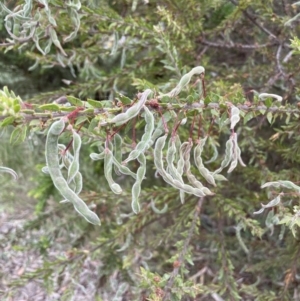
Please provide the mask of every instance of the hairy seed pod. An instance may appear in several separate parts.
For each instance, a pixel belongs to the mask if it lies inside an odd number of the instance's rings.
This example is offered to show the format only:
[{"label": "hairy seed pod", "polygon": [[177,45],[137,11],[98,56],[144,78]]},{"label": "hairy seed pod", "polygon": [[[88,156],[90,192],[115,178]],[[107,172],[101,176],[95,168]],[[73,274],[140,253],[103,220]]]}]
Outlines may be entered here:
[{"label": "hairy seed pod", "polygon": [[180,175],[183,175],[185,165],[185,161],[184,156],[185,151],[189,144],[189,142],[183,142],[180,147],[179,152],[179,159],[177,163],[177,170]]},{"label": "hairy seed pod", "polygon": [[233,153],[234,141],[233,143],[233,138],[232,136],[227,140],[225,148],[225,156],[221,164],[220,168],[216,170],[213,174],[217,174],[221,172],[225,167],[227,167],[232,160]]},{"label": "hairy seed pod", "polygon": [[175,143],[176,139],[175,137],[171,137],[169,141],[169,142],[166,159],[168,164],[167,167],[168,173],[170,173],[173,178],[178,180],[183,183],[182,174],[181,175],[175,167],[174,163],[176,152],[176,147]]},{"label": "hairy seed pod", "polygon": [[168,208],[168,204],[164,204],[164,205],[163,209],[159,210],[155,205],[155,203],[152,198],[150,205],[151,205],[151,209],[154,210],[152,211],[158,214],[162,214],[166,213]]},{"label": "hairy seed pod", "polygon": [[144,154],[142,153],[141,153],[138,158],[138,160],[140,164],[140,166],[137,171],[136,181],[133,186],[132,189],[132,208],[133,212],[137,214],[140,210],[139,199],[138,201],[141,190],[141,184],[145,176],[146,170],[146,158]]},{"label": "hairy seed pod", "polygon": [[199,66],[195,67],[189,72],[187,74],[183,75],[178,84],[172,91],[165,95],[172,97],[174,97],[178,95],[181,91],[190,81],[193,75],[197,74],[201,74],[205,72],[205,70],[202,66]]},{"label": "hairy seed pod", "polygon": [[79,157],[81,145],[81,138],[79,134],[74,130],[73,131],[73,143],[72,143],[74,155],[73,156],[73,160],[68,170],[68,183],[70,183],[74,178],[79,171]]},{"label": "hairy seed pod", "polygon": [[214,186],[216,186],[215,180],[212,173],[204,166],[201,155],[202,155],[203,150],[205,143],[207,139],[207,135],[205,138],[201,140],[195,148],[194,151],[194,157],[195,163],[200,173],[205,179],[206,181]]},{"label": "hairy seed pod", "polygon": [[131,107],[124,113],[121,113],[115,116],[111,121],[111,123],[115,123],[117,127],[127,122],[132,119],[139,114],[140,111],[146,102],[148,97],[152,92],[150,89],[146,89],[142,94],[139,100]]},{"label": "hairy seed pod", "polygon": [[107,148],[106,150],[105,148],[104,167],[104,171],[105,177],[112,191],[116,194],[121,194],[122,192],[122,190],[119,184],[115,183],[112,177],[113,158],[113,154],[112,151]]},{"label": "hairy seed pod", "polygon": [[230,120],[231,124],[230,129],[233,130],[236,124],[239,122],[240,118],[239,113],[240,115],[240,111],[236,106],[232,105],[231,110],[231,116]]},{"label": "hairy seed pod", "polygon": [[0,168],[0,172],[5,172],[10,174],[14,179],[15,180],[19,179],[18,178],[18,175],[17,174],[13,169],[6,167],[1,166]]},{"label": "hairy seed pod", "polygon": [[[122,162],[122,144],[123,140],[121,136],[119,134],[115,134],[114,137],[114,159],[119,162]],[[117,175],[120,175],[119,169],[118,169],[115,164],[114,169],[114,170]]]},{"label": "hairy seed pod", "polygon": [[127,163],[137,158],[140,154],[145,152],[145,150],[149,148],[152,134],[154,130],[154,116],[146,106],[144,107],[145,115],[145,120],[146,122],[145,131],[142,137],[140,142],[136,145],[136,148],[132,151],[130,153],[128,157],[123,163]]},{"label": "hairy seed pod", "polygon": [[215,143],[211,137],[210,136],[209,141],[211,146],[213,150],[213,156],[209,160],[204,163],[208,164],[214,162],[217,160],[219,154],[218,151],[217,147]]},{"label": "hairy seed pod", "polygon": [[[166,182],[172,186],[187,193],[195,195],[199,197],[202,197],[206,195],[206,194],[203,189],[204,187],[200,189],[201,188],[195,188],[189,185],[183,183],[178,180],[174,179],[164,168],[163,159],[163,151],[162,153],[166,141],[167,135],[166,135],[157,139],[155,146],[154,153],[154,163],[157,169],[157,170]],[[210,191],[208,190],[210,189],[206,188],[206,192]],[[209,193],[212,194],[214,193]]]},{"label": "hairy seed pod", "polygon": [[59,166],[58,149],[58,138],[60,134],[66,125],[62,117],[61,119],[53,123],[49,129],[46,141],[46,160],[49,173],[55,186],[66,200],[72,203],[76,211],[81,215],[89,222],[96,225],[100,225],[100,221],[97,215],[88,208],[84,201],[80,199],[76,193],[69,188],[67,181],[63,177]]}]

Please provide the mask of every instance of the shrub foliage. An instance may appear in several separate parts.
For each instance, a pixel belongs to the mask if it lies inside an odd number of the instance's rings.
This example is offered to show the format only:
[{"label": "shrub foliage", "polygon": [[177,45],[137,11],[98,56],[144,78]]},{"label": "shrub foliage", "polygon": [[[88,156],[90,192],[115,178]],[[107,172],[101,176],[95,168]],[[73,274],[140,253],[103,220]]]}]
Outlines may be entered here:
[{"label": "shrub foliage", "polygon": [[[34,269],[26,270],[17,277],[11,276],[1,289],[6,298],[17,298],[27,281],[43,281],[42,288],[47,300],[114,300],[299,300],[298,281],[299,233],[299,150],[298,56],[300,51],[299,28],[299,4],[291,1],[181,0],[146,1],[130,0],[107,1],[53,0],[1,1],[2,20],[0,61],[6,64],[8,59],[21,75],[26,72],[35,86],[29,91],[14,84],[13,75],[0,79],[4,86],[0,92],[0,130],[12,150],[35,139],[36,167],[30,175],[38,183],[28,193],[35,198],[35,215],[15,232],[1,240],[12,243],[18,235],[21,242],[26,234],[38,228],[41,234],[38,245],[31,246],[43,259]],[[18,168],[1,158],[1,177],[9,178],[9,174],[18,181]],[[80,269],[83,264],[90,264],[89,274],[84,276]],[[55,247],[55,240],[67,240],[62,248]]]}]

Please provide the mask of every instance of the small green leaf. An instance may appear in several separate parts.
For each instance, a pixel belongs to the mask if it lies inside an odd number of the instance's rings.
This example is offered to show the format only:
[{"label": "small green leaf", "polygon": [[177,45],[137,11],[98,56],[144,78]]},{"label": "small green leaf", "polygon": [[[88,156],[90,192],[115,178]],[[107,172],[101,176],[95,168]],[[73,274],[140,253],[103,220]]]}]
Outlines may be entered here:
[{"label": "small green leaf", "polygon": [[131,105],[133,102],[131,99],[119,93],[118,94],[118,98],[116,99],[122,102],[122,104],[127,105]]},{"label": "small green leaf", "polygon": [[73,96],[69,95],[70,96],[67,96],[68,103],[69,101],[72,105],[77,106],[82,106],[84,105],[83,101],[82,101],[79,99]]},{"label": "small green leaf", "polygon": [[60,108],[57,104],[51,103],[47,104],[46,104],[39,106],[39,109],[43,110],[54,111],[59,111],[60,109]]},{"label": "small green leaf", "polygon": [[101,101],[101,103],[104,109],[105,108],[112,108],[113,106],[113,105],[112,101],[104,100],[106,101]]},{"label": "small green leaf", "polygon": [[60,111],[68,112],[72,112],[72,111],[76,110],[77,107],[73,106],[68,106],[70,107],[60,107]]},{"label": "small green leaf", "polygon": [[253,112],[248,112],[245,116],[243,120],[245,125],[246,124],[247,124],[248,121],[252,119],[253,119],[254,115]]},{"label": "small green leaf", "polygon": [[268,97],[267,99],[266,97],[265,103],[266,107],[270,108],[272,106],[272,102],[273,102],[272,98]]},{"label": "small green leaf", "polygon": [[272,124],[272,122],[273,114],[270,112],[268,112],[266,117],[267,117],[268,122],[271,124]]},{"label": "small green leaf", "polygon": [[290,113],[286,113],[286,118],[285,123],[288,124],[289,124],[291,116],[291,114]]},{"label": "small green leaf", "polygon": [[259,111],[263,116],[265,114],[266,110],[262,109],[260,109]]},{"label": "small green leaf", "polygon": [[3,127],[13,123],[15,119],[15,117],[11,116],[9,116],[5,118],[0,124],[1,127]]},{"label": "small green leaf", "polygon": [[25,140],[27,131],[27,126],[22,125],[21,127],[16,127],[12,133],[10,139],[10,143],[14,145],[15,144],[21,143]]},{"label": "small green leaf", "polygon": [[95,118],[93,118],[90,122],[90,123],[88,127],[88,131],[90,132],[94,132],[96,127],[98,126],[99,121]]},{"label": "small green leaf", "polygon": [[88,117],[86,116],[79,116],[76,120],[76,125],[75,123],[76,126],[86,121],[87,119],[88,121]]},{"label": "small green leaf", "polygon": [[211,114],[215,116],[219,117],[220,112],[214,109],[211,109]]},{"label": "small green leaf", "polygon": [[19,103],[18,103],[14,105],[13,108],[15,113],[18,113],[20,111],[21,107]]},{"label": "small green leaf", "polygon": [[87,101],[91,106],[95,108],[99,108],[102,109],[103,107],[103,105],[101,101],[97,101],[92,99],[87,99]]}]

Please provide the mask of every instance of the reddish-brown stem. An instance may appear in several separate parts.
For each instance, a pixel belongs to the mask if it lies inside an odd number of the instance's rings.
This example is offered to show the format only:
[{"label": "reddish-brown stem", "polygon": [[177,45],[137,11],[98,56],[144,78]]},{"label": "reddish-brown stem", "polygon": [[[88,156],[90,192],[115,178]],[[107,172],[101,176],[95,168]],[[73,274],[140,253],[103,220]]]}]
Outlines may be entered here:
[{"label": "reddish-brown stem", "polygon": [[196,113],[194,113],[193,119],[190,129],[189,133],[189,137],[192,138],[193,134],[194,127],[196,115]]},{"label": "reddish-brown stem", "polygon": [[204,77],[204,74],[201,74],[202,88],[203,94],[203,98],[206,98],[206,89]]},{"label": "reddish-brown stem", "polygon": [[105,148],[105,149],[109,149],[109,141],[110,141],[112,137],[107,129],[106,135]]},{"label": "reddish-brown stem", "polygon": [[198,141],[200,139],[201,133],[202,120],[201,115],[199,115],[198,130]]},{"label": "reddish-brown stem", "polygon": [[[69,148],[70,148],[73,141],[73,137],[72,137],[66,148],[63,152],[62,154],[65,155]],[[81,124],[80,125],[76,132],[79,133],[80,130],[84,124],[84,122]]]},{"label": "reddish-brown stem", "polygon": [[74,124],[75,119],[77,116],[79,111],[85,110],[84,109],[84,107],[79,107],[77,108],[66,116],[69,119],[70,123],[70,124]]},{"label": "reddish-brown stem", "polygon": [[164,127],[165,133],[168,134],[169,132],[168,128],[162,113],[161,110],[161,108],[158,109],[160,110],[158,110],[161,116],[163,125]]}]

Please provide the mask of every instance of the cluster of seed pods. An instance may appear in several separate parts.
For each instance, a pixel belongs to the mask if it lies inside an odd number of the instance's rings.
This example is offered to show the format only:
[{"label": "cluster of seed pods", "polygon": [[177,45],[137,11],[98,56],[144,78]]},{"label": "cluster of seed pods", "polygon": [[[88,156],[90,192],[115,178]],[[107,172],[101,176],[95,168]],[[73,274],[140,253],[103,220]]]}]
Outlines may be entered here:
[{"label": "cluster of seed pods", "polygon": [[[167,123],[177,114],[172,111],[167,111],[155,123],[156,110],[147,108],[147,99],[153,92],[147,88],[140,96],[137,102],[128,109],[112,118],[110,122],[114,129],[122,126],[138,116],[143,116],[145,123],[144,131],[139,141],[132,150],[128,151],[128,146],[117,131],[107,135],[104,145],[98,145],[99,153],[90,153],[91,160],[104,160],[104,175],[112,192],[119,195],[123,192],[122,187],[113,179],[113,169],[117,175],[127,175],[135,179],[132,188],[132,211],[137,214],[140,210],[139,200],[142,182],[145,178],[147,167],[146,157],[150,154],[149,149],[153,149],[154,164],[156,169],[156,174],[161,176],[166,183],[179,190],[181,201],[184,202],[185,194],[189,194],[202,197],[215,194],[192,173],[191,162],[191,154],[201,177],[212,186],[217,186],[216,181],[223,181],[227,179],[219,173],[230,164],[228,172],[232,171],[239,162],[244,166],[241,156],[241,151],[237,142],[237,134],[233,131],[240,118],[240,110],[233,105],[231,106],[230,123],[231,134],[226,144],[225,156],[219,169],[213,172],[204,165],[202,154],[207,140],[213,147],[214,155],[208,162],[214,162],[218,156],[217,148],[209,136],[197,139],[195,146],[191,138],[182,144],[176,130],[170,135],[168,134]],[[79,213],[88,221],[94,224],[100,224],[99,219],[78,196],[82,187],[82,177],[79,171],[79,155],[81,144],[80,135],[72,129],[73,137],[73,155],[58,143],[58,137],[65,128],[65,119],[61,119],[53,123],[49,130],[46,143],[46,157],[47,165],[46,170],[50,175],[56,187],[67,201],[71,202]],[[194,74],[204,74],[204,68],[200,66],[195,68],[183,76],[178,85],[167,95],[176,96],[189,82]],[[139,163],[135,173],[128,164],[132,161]],[[67,180],[62,176],[61,167],[66,167],[68,171]]]},{"label": "cluster of seed pods", "polygon": [[[78,195],[80,193],[82,186],[82,177],[79,171],[79,155],[81,143],[81,137],[73,130],[73,147],[74,155],[68,154],[62,154],[58,151],[64,147],[59,146],[58,141],[59,136],[65,128],[65,122],[64,117],[53,123],[49,129],[46,141],[46,154],[45,152],[47,166],[44,171],[48,172],[55,186],[67,202],[71,202],[77,212],[85,218],[89,222],[96,225],[100,225],[100,220],[96,214],[92,211],[89,208],[86,204]],[[66,180],[63,175],[61,170],[63,166],[68,168],[68,179]],[[60,164],[60,159],[62,159],[62,164]]]}]

